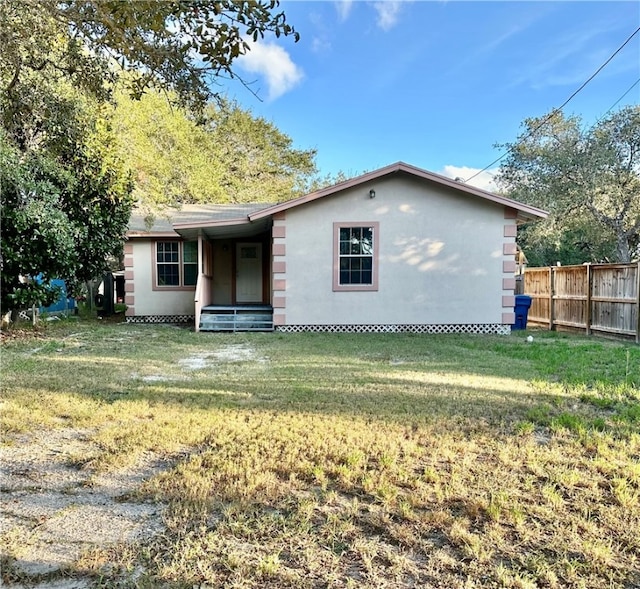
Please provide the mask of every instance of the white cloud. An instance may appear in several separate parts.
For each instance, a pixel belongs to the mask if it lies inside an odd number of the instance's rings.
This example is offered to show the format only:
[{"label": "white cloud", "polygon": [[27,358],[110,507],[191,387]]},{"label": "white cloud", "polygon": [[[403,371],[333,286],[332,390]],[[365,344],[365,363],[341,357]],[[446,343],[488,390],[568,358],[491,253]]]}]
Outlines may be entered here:
[{"label": "white cloud", "polygon": [[[493,176],[498,172],[498,168],[494,168],[482,172],[467,182],[468,184],[487,191],[496,192],[498,189]],[[445,165],[440,174],[453,179],[459,178],[466,180],[481,171],[481,169],[464,166]]]},{"label": "white cloud", "polygon": [[339,0],[335,3],[338,14],[340,22],[345,22],[348,18],[352,9],[353,5],[353,0]]},{"label": "white cloud", "polygon": [[322,36],[317,36],[312,39],[311,48],[314,53],[324,53],[328,52],[331,48],[331,43],[326,37]]},{"label": "white cloud", "polygon": [[303,70],[294,63],[286,50],[276,44],[260,42],[256,43],[249,42],[251,49],[239,59],[239,66],[248,72],[262,76],[267,81],[268,91],[268,100],[274,100],[294,88],[303,79]]},{"label": "white cloud", "polygon": [[398,21],[400,9],[403,2],[392,0],[387,0],[380,2],[374,2],[373,5],[377,13],[378,13],[377,24],[380,28],[386,31],[394,27]]},{"label": "white cloud", "polygon": [[[367,3],[374,8],[377,14],[376,25],[385,31],[388,31],[398,23],[401,6],[413,0],[376,0]],[[355,0],[337,0],[334,2],[338,15],[339,22],[346,22],[351,14]]]}]

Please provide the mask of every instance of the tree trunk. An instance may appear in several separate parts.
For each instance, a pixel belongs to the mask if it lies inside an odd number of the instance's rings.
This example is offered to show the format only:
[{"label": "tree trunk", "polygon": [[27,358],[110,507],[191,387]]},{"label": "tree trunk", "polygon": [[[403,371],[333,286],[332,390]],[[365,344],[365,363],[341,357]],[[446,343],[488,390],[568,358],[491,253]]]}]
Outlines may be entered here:
[{"label": "tree trunk", "polygon": [[626,234],[619,230],[616,233],[616,247],[617,261],[621,263],[631,263],[631,250],[628,238]]}]

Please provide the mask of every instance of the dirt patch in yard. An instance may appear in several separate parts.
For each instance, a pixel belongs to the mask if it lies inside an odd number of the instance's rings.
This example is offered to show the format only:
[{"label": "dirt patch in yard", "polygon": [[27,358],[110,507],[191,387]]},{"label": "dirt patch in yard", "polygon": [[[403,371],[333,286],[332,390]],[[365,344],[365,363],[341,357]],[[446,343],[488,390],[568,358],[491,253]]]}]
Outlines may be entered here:
[{"label": "dirt patch in yard", "polygon": [[4,437],[0,452],[0,464],[2,500],[0,507],[0,546],[2,550],[2,579],[7,587],[79,589],[89,586],[89,579],[59,579],[62,574],[72,571],[76,562],[87,550],[106,547],[123,542],[135,542],[162,530],[162,505],[132,502],[128,495],[145,480],[170,467],[169,463],[151,454],[145,455],[141,461],[126,469],[108,473],[97,473],[74,465],[74,457],[92,454],[91,431],[66,428]]},{"label": "dirt patch in yard", "polygon": [[185,370],[202,370],[214,365],[224,363],[229,363],[246,362],[251,361],[261,363],[267,362],[267,359],[258,355],[254,349],[246,345],[240,344],[230,344],[216,351],[192,356],[178,361],[179,365]]}]

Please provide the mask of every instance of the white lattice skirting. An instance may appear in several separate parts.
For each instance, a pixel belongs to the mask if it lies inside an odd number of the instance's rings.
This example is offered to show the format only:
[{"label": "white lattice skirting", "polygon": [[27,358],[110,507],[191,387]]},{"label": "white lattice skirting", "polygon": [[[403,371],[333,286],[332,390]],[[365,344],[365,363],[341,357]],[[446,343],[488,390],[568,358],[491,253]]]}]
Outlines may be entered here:
[{"label": "white lattice skirting", "polygon": [[[387,324],[385,325],[290,325],[276,326],[275,331],[282,333],[401,333],[428,334],[483,334],[510,335],[511,325],[495,324],[432,324],[426,325],[404,324]],[[146,316],[133,316],[125,318],[127,323],[143,323],[156,324],[160,323],[175,324],[193,324],[195,320],[194,315],[148,315]]]},{"label": "white lattice skirting", "polygon": [[405,333],[428,334],[485,334],[510,335],[511,325],[495,324],[455,324],[405,325],[391,324],[389,325],[292,325],[276,326],[275,330],[282,333],[297,333],[304,332],[327,333]]},{"label": "white lattice skirting", "polygon": [[187,324],[195,322],[195,317],[192,315],[147,315],[143,316],[132,316],[126,317],[126,323],[148,323],[155,324],[159,323],[174,324]]}]

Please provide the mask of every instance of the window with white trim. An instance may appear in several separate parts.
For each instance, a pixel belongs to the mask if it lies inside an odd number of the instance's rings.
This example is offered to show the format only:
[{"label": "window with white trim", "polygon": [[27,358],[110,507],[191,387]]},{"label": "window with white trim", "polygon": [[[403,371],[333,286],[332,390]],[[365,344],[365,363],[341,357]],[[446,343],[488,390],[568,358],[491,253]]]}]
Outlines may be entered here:
[{"label": "window with white trim", "polygon": [[377,261],[378,222],[362,224],[340,223],[334,223],[334,290],[377,290]]},{"label": "window with white trim", "polygon": [[160,287],[184,287],[195,286],[197,280],[198,270],[198,242],[160,241],[156,243],[156,285]]}]

